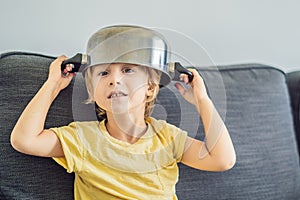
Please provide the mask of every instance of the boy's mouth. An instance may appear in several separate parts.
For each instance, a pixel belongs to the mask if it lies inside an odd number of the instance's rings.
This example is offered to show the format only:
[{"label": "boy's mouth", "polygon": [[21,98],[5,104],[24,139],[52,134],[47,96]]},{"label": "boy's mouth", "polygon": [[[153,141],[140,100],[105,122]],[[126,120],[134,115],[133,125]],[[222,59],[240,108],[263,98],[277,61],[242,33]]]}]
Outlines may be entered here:
[{"label": "boy's mouth", "polygon": [[120,91],[114,91],[110,93],[108,97],[108,99],[116,98],[119,97],[126,96],[128,95]]}]

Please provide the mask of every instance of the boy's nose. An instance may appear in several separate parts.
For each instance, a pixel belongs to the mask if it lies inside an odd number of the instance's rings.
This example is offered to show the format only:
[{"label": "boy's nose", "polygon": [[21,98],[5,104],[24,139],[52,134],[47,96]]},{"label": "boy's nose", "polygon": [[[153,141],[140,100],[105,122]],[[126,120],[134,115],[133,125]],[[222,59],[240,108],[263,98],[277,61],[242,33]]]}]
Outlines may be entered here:
[{"label": "boy's nose", "polygon": [[112,73],[111,80],[110,78],[109,85],[113,86],[111,85],[117,85],[121,84],[122,75],[119,73]]},{"label": "boy's nose", "polygon": [[119,85],[121,83],[118,81],[112,81],[108,84],[112,86],[115,85]]}]

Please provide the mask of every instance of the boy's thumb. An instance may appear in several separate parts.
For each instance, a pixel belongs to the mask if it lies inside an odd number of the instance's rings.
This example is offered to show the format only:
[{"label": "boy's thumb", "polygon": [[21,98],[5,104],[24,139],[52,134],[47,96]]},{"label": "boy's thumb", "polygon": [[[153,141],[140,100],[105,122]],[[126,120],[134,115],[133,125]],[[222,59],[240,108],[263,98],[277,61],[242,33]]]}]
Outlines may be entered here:
[{"label": "boy's thumb", "polygon": [[183,87],[182,84],[178,83],[175,83],[175,86],[177,90],[178,90],[181,95],[184,95],[185,91],[184,85]]}]

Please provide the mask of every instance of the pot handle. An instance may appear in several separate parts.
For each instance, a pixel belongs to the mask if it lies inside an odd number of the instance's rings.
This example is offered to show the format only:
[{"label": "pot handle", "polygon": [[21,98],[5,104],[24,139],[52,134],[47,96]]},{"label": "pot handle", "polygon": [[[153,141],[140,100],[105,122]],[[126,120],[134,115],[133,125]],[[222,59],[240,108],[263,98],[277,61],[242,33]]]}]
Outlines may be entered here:
[{"label": "pot handle", "polygon": [[[76,55],[62,62],[61,66],[61,70],[63,74],[78,72],[81,66],[87,64],[88,62],[88,55],[79,53],[78,53]],[[66,71],[65,69],[67,65],[69,65],[73,68],[72,69],[71,71]]]},{"label": "pot handle", "polygon": [[180,76],[181,74],[185,74],[188,75],[189,82],[192,82],[194,76],[193,76],[192,72],[188,70],[188,69],[182,66],[179,62],[174,62],[176,63],[169,63],[169,67],[171,76],[172,76],[172,80],[179,81],[180,81]]}]

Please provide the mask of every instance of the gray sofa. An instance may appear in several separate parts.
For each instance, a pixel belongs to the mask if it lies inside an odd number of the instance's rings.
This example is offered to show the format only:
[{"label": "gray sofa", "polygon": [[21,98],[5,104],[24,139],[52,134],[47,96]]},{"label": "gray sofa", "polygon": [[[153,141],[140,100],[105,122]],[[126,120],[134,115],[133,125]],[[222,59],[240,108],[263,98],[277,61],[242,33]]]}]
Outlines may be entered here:
[{"label": "gray sofa", "polygon": [[[204,79],[210,95],[226,124],[228,128],[235,146],[237,157],[236,165],[231,170],[224,172],[211,172],[199,171],[180,164],[180,174],[177,186],[178,199],[262,199],[267,200],[300,199],[300,177],[299,156],[297,146],[297,138],[299,144],[299,111],[300,77],[298,72],[286,74],[282,71],[273,67],[259,64],[241,64],[237,65],[202,67],[197,67]],[[68,200],[73,199],[73,174],[68,174],[50,158],[42,158],[20,154],[13,149],[10,144],[10,133],[22,110],[37,91],[47,77],[48,67],[54,57],[26,52],[8,52],[0,55],[0,89],[1,93],[0,140],[0,200],[10,199],[50,200],[57,199]],[[46,127],[65,125],[74,120],[96,120],[93,104],[88,106],[81,103],[87,98],[82,78],[79,73],[68,88],[62,91],[51,107],[46,123]],[[153,115],[188,130],[193,137],[204,139],[202,125],[193,108],[182,100],[174,88],[170,86],[161,89],[154,111]]]}]

